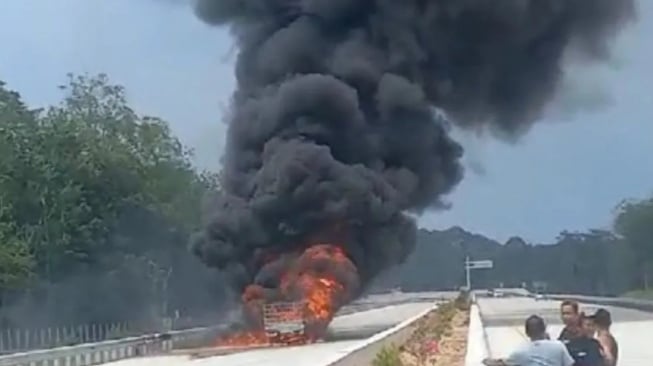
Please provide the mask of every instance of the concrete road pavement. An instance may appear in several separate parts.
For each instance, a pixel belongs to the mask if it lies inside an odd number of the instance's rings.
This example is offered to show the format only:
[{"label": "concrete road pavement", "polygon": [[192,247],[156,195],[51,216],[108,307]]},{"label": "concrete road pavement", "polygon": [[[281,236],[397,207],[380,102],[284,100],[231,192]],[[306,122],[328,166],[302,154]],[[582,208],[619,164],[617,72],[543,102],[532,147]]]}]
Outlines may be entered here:
[{"label": "concrete road pavement", "polygon": [[[131,359],[106,364],[112,366],[255,366],[281,366],[285,365],[302,366],[315,366],[339,354],[346,354],[351,349],[364,342],[372,334],[366,334],[366,337],[361,339],[320,343],[304,346],[257,350],[230,355],[213,357],[204,359],[190,360],[184,356],[168,356]],[[382,329],[389,328],[422,312],[433,306],[433,303],[407,303],[409,304],[396,305],[340,316],[335,319],[330,326],[331,333],[348,332],[352,330],[370,328],[375,329],[377,333]]]},{"label": "concrete road pavement", "polygon": [[330,359],[339,353],[346,353],[362,341],[357,340],[315,344],[296,347],[284,347],[276,349],[267,349],[238,353],[231,355],[192,360],[184,356],[165,356],[129,359],[107,364],[111,366],[284,366],[288,365],[307,366],[319,365],[320,361]]},{"label": "concrete road pavement", "polygon": [[432,306],[434,303],[421,302],[417,303],[409,303],[398,305],[392,305],[345,315],[339,316],[334,319],[329,326],[329,329],[335,333],[346,330],[353,329],[360,329],[368,327],[389,328],[419,313]]},{"label": "concrete road pavement", "polygon": [[458,296],[459,292],[455,291],[435,291],[431,292],[391,292],[365,295],[352,303],[343,307],[338,313],[338,315],[346,315],[356,312],[369,310],[392,305],[398,305],[408,303],[431,302],[453,300]]},{"label": "concrete road pavement", "polygon": [[[559,313],[560,302],[544,300],[536,301],[531,298],[511,298],[499,299],[479,298],[479,304],[489,342],[489,352],[491,357],[504,357],[527,339],[524,333],[524,319],[533,314],[540,315],[546,320],[551,337],[556,339],[562,328]],[[620,357],[619,364],[627,366],[649,366],[653,357],[653,348],[648,340],[653,329],[653,314],[636,310],[612,307],[604,307],[612,313],[613,323],[612,331],[620,345]],[[581,310],[591,314],[600,306],[588,304],[581,304]]]}]

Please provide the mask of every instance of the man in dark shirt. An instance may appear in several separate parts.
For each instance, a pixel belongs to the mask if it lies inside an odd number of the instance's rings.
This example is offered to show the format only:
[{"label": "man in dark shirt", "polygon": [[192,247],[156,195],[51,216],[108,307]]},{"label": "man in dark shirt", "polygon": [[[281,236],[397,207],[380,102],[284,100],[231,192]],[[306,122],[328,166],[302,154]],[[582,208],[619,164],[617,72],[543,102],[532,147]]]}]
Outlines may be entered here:
[{"label": "man in dark shirt", "polygon": [[560,309],[561,313],[561,319],[563,323],[564,327],[558,338],[558,339],[564,343],[570,339],[578,335],[580,331],[579,326],[579,304],[574,301],[567,300],[562,302]]},{"label": "man in dark shirt", "polygon": [[598,340],[593,337],[596,330],[594,326],[594,322],[592,317],[586,316],[584,314],[580,314],[580,322],[576,332],[572,335],[570,331],[570,337],[565,343],[570,354],[575,362],[574,366],[604,366],[604,359],[601,346]]}]

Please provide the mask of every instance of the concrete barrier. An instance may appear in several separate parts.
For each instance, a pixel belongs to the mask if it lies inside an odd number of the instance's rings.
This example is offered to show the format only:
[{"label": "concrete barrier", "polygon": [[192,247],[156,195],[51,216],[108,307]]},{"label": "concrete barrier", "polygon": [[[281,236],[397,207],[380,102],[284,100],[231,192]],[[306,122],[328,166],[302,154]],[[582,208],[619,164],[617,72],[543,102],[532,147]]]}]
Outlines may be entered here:
[{"label": "concrete barrier", "polygon": [[[653,312],[653,300],[647,300],[623,297],[606,297],[571,294],[545,294],[543,298],[560,301],[570,300],[582,303],[601,305],[619,307],[643,311],[649,312]],[[518,294],[521,296],[534,298],[536,295],[533,293],[527,292],[524,294]]]},{"label": "concrete barrier", "polygon": [[349,348],[320,364],[324,366],[360,366],[369,365],[376,356],[379,351],[385,346],[389,346],[393,344],[400,345],[406,342],[417,328],[417,321],[438,307],[436,303],[434,306],[407,320],[393,327],[375,335],[369,338],[363,343],[352,348]]},{"label": "concrete barrier", "polygon": [[649,312],[653,312],[653,301],[629,298],[611,297],[599,297],[579,295],[547,295],[547,298],[563,301],[564,300],[570,300],[585,303],[626,308]]},{"label": "concrete barrier", "polygon": [[475,304],[473,304],[470,310],[469,330],[468,331],[467,348],[465,360],[465,366],[481,366],[483,360],[489,357],[489,349],[487,337],[482,320],[479,307]]}]

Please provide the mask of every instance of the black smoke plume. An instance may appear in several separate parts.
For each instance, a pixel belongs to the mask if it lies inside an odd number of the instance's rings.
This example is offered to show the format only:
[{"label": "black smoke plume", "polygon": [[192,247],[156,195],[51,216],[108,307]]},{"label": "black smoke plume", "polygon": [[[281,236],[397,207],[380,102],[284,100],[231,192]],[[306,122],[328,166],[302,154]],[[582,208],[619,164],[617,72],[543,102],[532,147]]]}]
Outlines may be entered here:
[{"label": "black smoke plume", "polygon": [[451,122],[465,128],[488,127],[510,137],[523,134],[539,117],[562,83],[564,62],[571,54],[587,62],[605,60],[614,35],[636,15],[634,0],[200,0],[195,10],[199,17],[211,25],[230,27],[240,49],[236,67],[238,88],[234,95],[222,176],[223,192],[211,205],[205,229],[192,248],[209,265],[230,271],[238,289],[255,282],[271,289],[278,285],[277,271],[260,271],[264,264],[271,269],[270,256],[302,249],[313,241],[306,239],[330,226],[346,226],[347,235],[342,244],[358,269],[363,285],[381,270],[406,258],[415,242],[415,222],[405,214],[446,206],[442,199],[462,178],[462,147],[449,137],[447,123],[434,112],[434,106],[446,112]]}]

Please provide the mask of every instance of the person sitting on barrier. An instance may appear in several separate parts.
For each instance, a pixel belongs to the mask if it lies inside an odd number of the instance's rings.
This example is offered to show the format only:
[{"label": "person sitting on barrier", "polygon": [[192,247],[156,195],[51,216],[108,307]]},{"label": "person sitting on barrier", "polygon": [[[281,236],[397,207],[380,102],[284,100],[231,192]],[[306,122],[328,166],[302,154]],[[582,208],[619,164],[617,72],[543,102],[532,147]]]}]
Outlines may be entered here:
[{"label": "person sitting on barrier", "polygon": [[594,337],[596,330],[594,324],[593,318],[582,313],[580,313],[578,327],[579,331],[567,340],[566,346],[569,353],[571,355],[575,362],[574,366],[604,366],[604,357],[600,343]]},{"label": "person sitting on barrier", "polygon": [[487,359],[482,362],[487,366],[574,366],[574,360],[571,356],[562,342],[548,339],[545,322],[542,318],[536,315],[532,315],[525,321],[525,331],[531,342],[524,345],[515,351],[506,359]]},{"label": "person sitting on barrier", "polygon": [[610,312],[600,307],[593,316],[597,331],[596,337],[602,347],[604,353],[605,365],[608,366],[616,366],[618,358],[618,343],[611,333],[610,329],[612,322]]},{"label": "person sitting on barrier", "polygon": [[561,317],[564,327],[559,335],[558,340],[559,340],[566,344],[571,339],[576,337],[581,334],[580,324],[579,305],[576,301],[566,300],[562,302],[560,307]]}]

